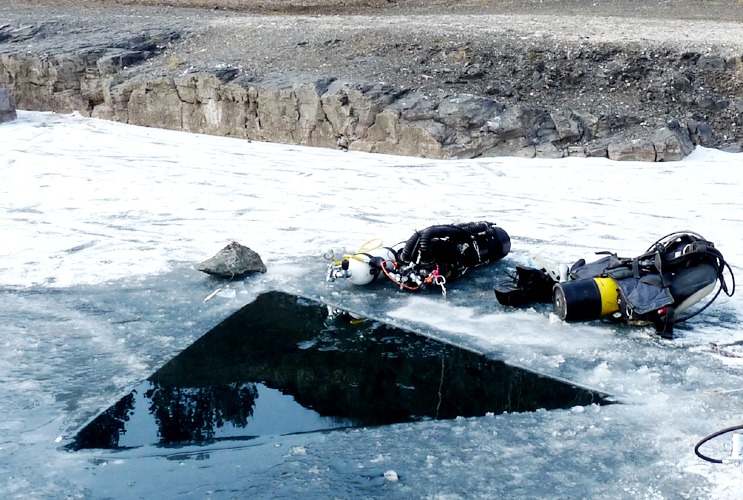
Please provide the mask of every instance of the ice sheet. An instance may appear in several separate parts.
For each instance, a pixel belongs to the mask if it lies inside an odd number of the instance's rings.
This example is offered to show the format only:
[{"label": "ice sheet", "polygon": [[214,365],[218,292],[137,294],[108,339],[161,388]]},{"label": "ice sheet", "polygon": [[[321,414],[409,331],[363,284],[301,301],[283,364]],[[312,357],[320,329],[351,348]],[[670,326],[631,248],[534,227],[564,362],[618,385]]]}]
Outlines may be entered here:
[{"label": "ice sheet", "polygon": [[[491,287],[506,268],[537,254],[568,263],[605,249],[635,256],[668,232],[687,229],[699,232],[717,245],[740,277],[743,254],[743,208],[739,170],[743,155],[699,148],[682,162],[652,164],[591,159],[533,160],[509,158],[440,161],[286,146],[136,127],[73,116],[20,111],[18,120],[0,125],[0,293],[0,341],[0,471],[5,497],[112,497],[295,496],[475,498],[494,497],[731,498],[738,490],[741,469],[700,461],[692,448],[704,435],[741,422],[742,358],[723,356],[709,348],[712,341],[734,352],[743,337],[740,296],[720,298],[707,312],[678,327],[675,341],[660,340],[650,329],[560,322],[543,309],[505,310],[495,302]],[[319,298],[502,359],[509,363],[614,394],[623,405],[399,425],[383,428],[276,437],[252,445],[176,450],[142,448],[120,453],[89,451],[72,454],[60,449],[80,427],[229,314],[270,288]],[[382,282],[366,288],[324,280],[326,250],[352,251],[372,237],[393,245],[428,225],[479,220],[496,222],[511,234],[513,251],[504,261],[475,271],[449,286],[446,298],[434,292],[411,295]],[[234,239],[260,253],[269,272],[226,284],[196,271],[195,266]]]}]

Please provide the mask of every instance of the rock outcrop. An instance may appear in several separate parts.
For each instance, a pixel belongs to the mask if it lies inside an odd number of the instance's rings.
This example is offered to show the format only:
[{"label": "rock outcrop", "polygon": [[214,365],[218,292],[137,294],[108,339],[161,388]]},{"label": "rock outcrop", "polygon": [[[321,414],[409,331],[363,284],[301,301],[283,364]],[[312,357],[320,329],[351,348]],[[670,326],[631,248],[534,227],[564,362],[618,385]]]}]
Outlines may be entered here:
[{"label": "rock outcrop", "polygon": [[[530,53],[507,89],[501,84],[480,95],[423,92],[380,84],[304,75],[276,74],[253,76],[224,62],[207,68],[158,67],[154,72],[150,63],[170,44],[178,43],[181,34],[172,31],[152,32],[68,52],[42,53],[14,50],[14,37],[28,41],[38,35],[32,27],[3,27],[5,36],[0,36],[0,86],[13,93],[20,109],[72,112],[131,124],[273,142],[434,158],[463,158],[507,155],[526,157],[600,156],[616,160],[661,161],[680,160],[698,144],[740,150],[743,140],[743,98],[733,92],[743,80],[742,58],[686,53],[651,58],[641,51],[608,49],[584,54]],[[593,87],[620,95],[646,86],[642,100],[685,103],[683,108],[669,106],[665,116],[644,116],[636,110],[621,110],[593,107],[590,93],[577,101],[575,95]],[[558,104],[547,108],[518,96],[524,92],[553,92]],[[489,65],[483,54],[473,58],[462,78],[482,78],[479,68]],[[709,124],[732,124],[738,132],[722,133]],[[534,66],[526,82],[524,64]]]}]

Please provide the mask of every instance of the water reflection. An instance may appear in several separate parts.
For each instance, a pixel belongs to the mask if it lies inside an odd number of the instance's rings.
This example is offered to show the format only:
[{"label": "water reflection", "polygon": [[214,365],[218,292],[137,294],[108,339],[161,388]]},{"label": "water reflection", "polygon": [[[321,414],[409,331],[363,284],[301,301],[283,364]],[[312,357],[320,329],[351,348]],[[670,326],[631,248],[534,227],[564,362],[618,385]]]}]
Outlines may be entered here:
[{"label": "water reflection", "polygon": [[253,416],[255,402],[258,396],[258,391],[254,383],[234,383],[221,385],[195,388],[170,386],[155,384],[144,394],[150,402],[149,413],[153,416],[159,430],[160,441],[164,443],[183,442],[195,442],[212,440],[215,436],[215,429],[224,427],[226,421],[235,427],[244,427],[248,425],[249,418]]},{"label": "water reflection", "polygon": [[269,292],[238,311],[161,368],[144,383],[85,427],[70,448],[112,448],[155,444],[164,445],[210,442],[219,439],[244,439],[262,435],[301,432],[350,426],[382,425],[429,418],[436,419],[477,416],[493,413],[530,411],[540,408],[550,409],[605,402],[604,396],[529,372],[379,322],[351,320],[347,315],[330,314],[325,305],[280,292]]}]

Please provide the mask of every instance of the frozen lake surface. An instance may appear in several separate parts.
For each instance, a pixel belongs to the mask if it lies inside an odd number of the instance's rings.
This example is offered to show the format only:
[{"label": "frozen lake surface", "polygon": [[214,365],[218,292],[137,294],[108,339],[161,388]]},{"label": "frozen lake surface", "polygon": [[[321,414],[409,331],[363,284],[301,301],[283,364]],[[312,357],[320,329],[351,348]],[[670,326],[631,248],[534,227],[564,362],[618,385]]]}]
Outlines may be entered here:
[{"label": "frozen lake surface", "polygon": [[[738,498],[743,473],[739,467],[702,461],[692,452],[697,441],[719,429],[743,423],[743,333],[741,296],[721,297],[706,312],[676,327],[676,340],[663,340],[651,329],[593,323],[565,324],[543,309],[506,309],[495,302],[492,287],[506,270],[536,254],[567,264],[605,249],[632,257],[666,234],[680,230],[696,231],[715,243],[738,276],[743,276],[743,209],[740,168],[743,156],[700,148],[682,162],[649,164],[592,159],[532,160],[509,158],[439,161],[286,146],[136,127],[68,115],[20,112],[17,120],[0,125],[0,212],[3,241],[0,247],[0,469],[3,498],[285,497],[566,498]],[[512,365],[612,395],[621,404],[410,423],[316,433],[267,436],[254,440],[175,448],[146,446],[120,451],[63,449],[81,428],[226,317],[271,289],[315,298],[485,354]],[[448,294],[401,292],[387,282],[359,288],[343,281],[325,282],[325,251],[352,252],[372,237],[394,245],[429,225],[482,220],[494,221],[512,236],[512,253],[502,261],[479,269],[448,285]],[[234,239],[260,253],[269,272],[226,283],[197,271],[195,266]],[[724,458],[724,438],[708,445],[709,454]]]}]

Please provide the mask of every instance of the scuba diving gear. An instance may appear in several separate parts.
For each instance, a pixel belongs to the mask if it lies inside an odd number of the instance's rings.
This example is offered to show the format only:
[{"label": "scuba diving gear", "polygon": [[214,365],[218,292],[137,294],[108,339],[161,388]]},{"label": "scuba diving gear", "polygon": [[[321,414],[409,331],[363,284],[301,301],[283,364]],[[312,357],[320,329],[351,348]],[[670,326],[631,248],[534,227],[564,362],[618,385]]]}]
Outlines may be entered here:
[{"label": "scuba diving gear", "polygon": [[421,290],[430,285],[435,285],[441,288],[442,293],[446,293],[445,283],[463,276],[470,269],[496,261],[507,255],[510,250],[510,238],[507,232],[493,223],[483,221],[457,224],[435,225],[416,232],[406,241],[391,248],[379,245],[371,249],[361,248],[357,253],[344,256],[341,261],[332,261],[328,273],[328,280],[332,281],[338,278],[348,278],[352,283],[361,285],[373,282],[381,272],[402,289],[409,290]]},{"label": "scuba diving gear", "polygon": [[516,266],[516,274],[509,274],[509,280],[505,280],[497,284],[495,288],[495,293],[498,301],[503,305],[518,306],[527,305],[536,302],[545,303],[551,300],[554,283],[553,278],[544,271],[539,269],[521,266]]},{"label": "scuba diving gear", "polygon": [[[381,271],[383,262],[391,260],[395,260],[397,251],[394,248],[382,246],[382,241],[378,239],[372,239],[363,244],[355,254],[348,254],[344,255],[341,261],[335,261],[331,252],[325,254],[325,258],[333,261],[329,268],[327,277],[328,281],[333,281],[338,278],[346,278],[350,282],[356,285],[365,285],[376,281]],[[379,242],[373,246],[370,245],[375,242]]]},{"label": "scuba diving gear", "polygon": [[[646,252],[636,258],[621,258],[612,252],[591,264],[582,259],[571,266],[566,280],[557,280],[545,270],[535,270],[553,281],[552,303],[554,313],[564,321],[584,321],[608,317],[625,322],[630,325],[654,325],[657,333],[666,338],[672,338],[674,324],[689,319],[707,308],[723,291],[731,297],[736,287],[732,270],[714,244],[694,232],[676,232],[668,235],[652,244]],[[495,288],[496,297],[502,305],[515,305],[504,299],[504,292],[519,293],[533,302],[546,302],[543,291],[538,293],[512,280],[498,283]],[[719,281],[719,290],[704,306],[691,313],[682,314],[712,292]],[[732,281],[730,290],[724,276],[726,268]]]},{"label": "scuba diving gear", "polygon": [[407,241],[400,255],[400,261],[407,263],[414,263],[422,268],[432,269],[438,265],[446,267],[441,269],[441,273],[447,275],[448,280],[462,275],[470,268],[503,258],[510,250],[510,238],[504,230],[488,222],[476,222],[463,224],[431,226],[421,231],[416,231]]},{"label": "scuba diving gear", "polygon": [[425,279],[431,276],[442,284],[464,275],[469,269],[501,259],[510,251],[510,238],[504,230],[488,222],[476,222],[472,223],[432,226],[420,231],[416,231],[407,241],[399,254],[395,277],[387,275],[404,288],[420,286],[419,278]]},{"label": "scuba diving gear", "polygon": [[595,277],[581,280],[568,281],[554,285],[552,297],[554,311],[557,316],[566,321],[575,321],[594,320],[619,311],[617,285],[611,277]]},{"label": "scuba diving gear", "polygon": [[346,272],[346,276],[350,282],[356,285],[363,285],[368,284],[374,281],[378,278],[383,262],[395,258],[395,250],[388,247],[379,247],[363,253],[353,255],[342,264],[343,268]]}]

